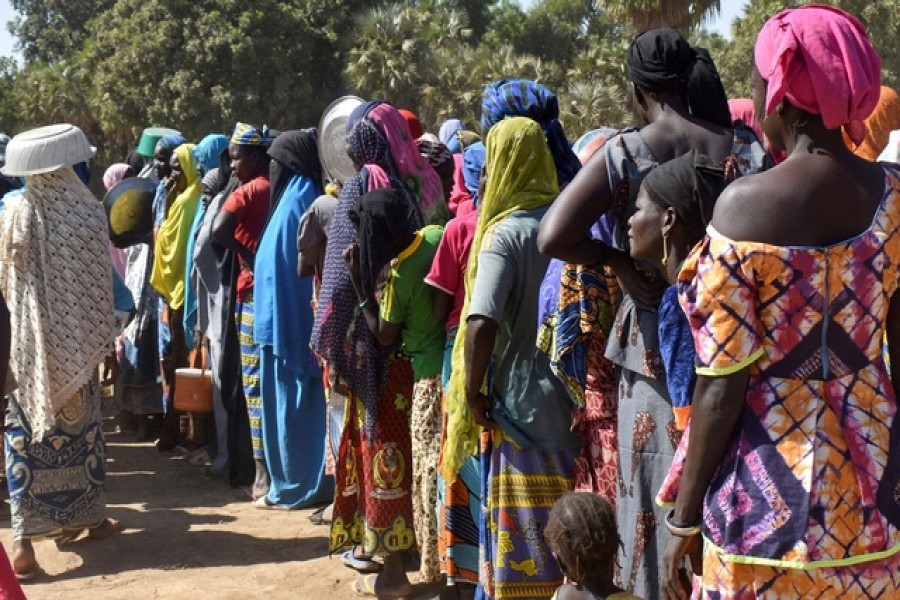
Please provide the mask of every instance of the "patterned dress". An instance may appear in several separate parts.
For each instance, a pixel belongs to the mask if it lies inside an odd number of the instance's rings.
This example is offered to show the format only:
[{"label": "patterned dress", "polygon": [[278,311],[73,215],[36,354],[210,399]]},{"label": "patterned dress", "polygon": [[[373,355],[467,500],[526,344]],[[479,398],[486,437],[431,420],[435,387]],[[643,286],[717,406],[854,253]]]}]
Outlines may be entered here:
[{"label": "patterned dress", "polygon": [[[617,522],[623,545],[617,584],[640,597],[654,598],[663,597],[659,585],[664,551],[670,537],[663,523],[666,511],[655,502],[655,495],[663,484],[681,436],[673,413],[659,341],[659,323],[657,311],[638,309],[629,296],[625,296],[618,308],[605,356],[618,368],[618,404],[617,409],[618,471]],[[627,219],[632,214],[637,190],[643,177],[659,163],[638,132],[627,132],[610,139],[599,152],[605,153],[616,218],[612,235],[615,246],[627,251]],[[726,166],[742,175],[758,172],[764,166],[765,152],[753,133],[748,128],[735,128],[734,142]],[[640,266],[648,277],[662,279],[652,267]]]},{"label": "patterned dress", "polygon": [[710,598],[803,597],[900,598],[900,421],[896,420],[897,402],[881,348],[888,308],[900,277],[900,169],[886,167],[888,185],[870,228],[851,239],[825,247],[781,247],[755,242],[733,242],[712,229],[687,261],[680,275],[679,292],[694,331],[698,357],[698,374],[716,376],[751,368],[746,402],[730,446],[705,496],[703,522],[706,541],[703,587]]}]

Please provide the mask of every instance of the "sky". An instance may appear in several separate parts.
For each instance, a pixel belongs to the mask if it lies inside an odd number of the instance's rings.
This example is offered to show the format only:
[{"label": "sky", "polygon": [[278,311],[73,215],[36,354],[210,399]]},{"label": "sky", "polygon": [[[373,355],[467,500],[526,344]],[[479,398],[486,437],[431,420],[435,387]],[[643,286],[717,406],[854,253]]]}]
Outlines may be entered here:
[{"label": "sky", "polygon": [[[719,17],[707,23],[707,28],[730,38],[730,26],[732,21],[743,12],[748,0],[721,0],[721,13]],[[7,56],[13,54],[14,39],[6,28],[6,23],[13,19],[15,15],[8,0],[0,0],[0,56]],[[521,5],[525,7],[532,5],[535,0],[518,0]]]}]

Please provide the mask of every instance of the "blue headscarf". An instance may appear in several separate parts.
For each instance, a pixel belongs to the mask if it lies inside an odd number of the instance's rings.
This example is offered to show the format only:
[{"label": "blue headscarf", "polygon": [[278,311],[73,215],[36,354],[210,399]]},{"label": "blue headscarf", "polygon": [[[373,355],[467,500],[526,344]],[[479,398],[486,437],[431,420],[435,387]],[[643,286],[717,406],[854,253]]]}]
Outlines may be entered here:
[{"label": "blue headscarf", "polygon": [[461,120],[453,118],[445,121],[441,126],[439,132],[439,138],[447,147],[450,152],[454,154],[458,154],[462,152],[461,142],[457,133],[459,130],[463,129],[463,124]]},{"label": "blue headscarf", "polygon": [[186,143],[186,139],[180,134],[170,134],[160,138],[156,146],[160,146],[164,149],[173,151],[179,146]]},{"label": "blue headscarf", "polygon": [[522,116],[530,118],[539,123],[546,137],[556,167],[560,188],[573,180],[581,166],[567,139],[562,125],[559,121],[559,110],[557,97],[546,87],[533,81],[521,79],[501,79],[486,86],[483,94],[481,124],[482,134],[486,136],[490,128],[505,117]]},{"label": "blue headscarf", "polygon": [[200,141],[192,150],[201,177],[210,171],[220,166],[220,158],[223,151],[228,148],[229,142],[228,138],[224,135],[220,134],[209,134]]},{"label": "blue headscarf", "polygon": [[85,161],[80,163],[75,164],[72,168],[82,183],[89,188],[91,175],[90,174],[90,166],[89,162]]},{"label": "blue headscarf", "polygon": [[480,141],[467,147],[463,154],[463,168],[462,170],[466,189],[472,197],[474,206],[478,206],[478,191],[480,176],[486,153],[485,145]]}]

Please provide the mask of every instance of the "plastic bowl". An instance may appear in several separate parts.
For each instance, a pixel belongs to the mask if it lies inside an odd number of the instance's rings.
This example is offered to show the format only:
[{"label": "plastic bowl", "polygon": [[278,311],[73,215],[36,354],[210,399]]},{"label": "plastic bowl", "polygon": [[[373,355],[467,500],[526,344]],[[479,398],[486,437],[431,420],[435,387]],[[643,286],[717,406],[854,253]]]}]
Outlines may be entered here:
[{"label": "plastic bowl", "polygon": [[63,167],[75,165],[90,160],[96,153],[96,148],[91,146],[81,129],[76,126],[66,123],[46,126],[26,131],[13,137],[6,148],[6,163],[1,172],[8,176],[25,176],[52,172]]}]

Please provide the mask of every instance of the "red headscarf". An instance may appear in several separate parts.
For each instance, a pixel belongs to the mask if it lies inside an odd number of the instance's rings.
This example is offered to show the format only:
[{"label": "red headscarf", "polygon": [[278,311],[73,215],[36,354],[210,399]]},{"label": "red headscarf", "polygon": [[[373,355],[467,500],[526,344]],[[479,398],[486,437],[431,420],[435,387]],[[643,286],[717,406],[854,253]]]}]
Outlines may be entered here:
[{"label": "red headscarf", "polygon": [[412,137],[417,140],[424,134],[424,128],[416,115],[411,111],[407,109],[399,109],[398,111],[407,123]]}]

